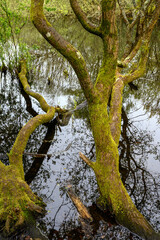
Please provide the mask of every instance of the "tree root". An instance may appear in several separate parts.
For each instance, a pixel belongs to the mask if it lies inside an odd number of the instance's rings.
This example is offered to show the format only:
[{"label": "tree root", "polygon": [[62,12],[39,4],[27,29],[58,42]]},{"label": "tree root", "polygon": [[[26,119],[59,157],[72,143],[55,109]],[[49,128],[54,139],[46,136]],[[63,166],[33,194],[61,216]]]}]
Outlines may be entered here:
[{"label": "tree root", "polygon": [[[0,222],[3,223],[3,232],[6,236],[12,233],[22,226],[26,223],[33,221],[33,213],[37,213],[40,214],[44,213],[44,209],[43,207],[44,205],[41,199],[32,192],[30,188],[25,181],[23,181],[20,177],[16,177],[18,176],[18,170],[14,169],[14,166],[5,166],[2,172],[1,171],[0,182],[0,193],[1,191],[0,200]],[[14,173],[15,175],[12,174]]]}]

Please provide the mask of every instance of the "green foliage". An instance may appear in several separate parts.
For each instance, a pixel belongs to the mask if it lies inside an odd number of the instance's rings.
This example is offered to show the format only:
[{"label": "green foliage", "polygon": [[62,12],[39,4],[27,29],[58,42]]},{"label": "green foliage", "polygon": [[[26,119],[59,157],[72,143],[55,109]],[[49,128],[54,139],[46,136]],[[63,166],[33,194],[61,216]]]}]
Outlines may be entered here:
[{"label": "green foliage", "polygon": [[26,46],[22,43],[21,42],[20,37],[20,33],[25,24],[27,23],[28,19],[27,15],[24,14],[24,10],[26,14],[26,9],[28,9],[28,6],[24,3],[23,2],[18,4],[14,6],[8,1],[6,0],[0,0],[0,24],[1,28],[0,35],[0,62],[1,67],[4,65],[8,67],[11,71],[17,67],[19,58],[23,56],[25,57],[29,57],[28,51]]},{"label": "green foliage", "polygon": [[[64,0],[58,1],[60,0],[47,0],[45,1],[44,10],[46,10],[48,12],[55,14],[57,15],[55,16],[65,15],[69,15],[73,14],[73,13],[70,6],[69,0],[68,1]],[[101,0],[90,0],[86,1],[84,0],[80,0],[78,1],[83,10],[86,12],[89,17],[98,18],[99,18],[100,12],[100,4]]]},{"label": "green foliage", "polygon": [[43,8],[48,12],[55,11],[56,11],[56,8],[48,7]]}]

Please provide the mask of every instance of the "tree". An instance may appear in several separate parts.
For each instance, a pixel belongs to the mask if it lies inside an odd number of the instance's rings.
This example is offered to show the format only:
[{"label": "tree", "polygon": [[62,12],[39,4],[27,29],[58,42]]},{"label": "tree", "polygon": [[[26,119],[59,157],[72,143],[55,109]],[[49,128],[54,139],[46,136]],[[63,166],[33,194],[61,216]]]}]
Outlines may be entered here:
[{"label": "tree", "polygon": [[[43,1],[39,1],[33,0],[31,7],[31,17],[35,26],[45,39],[65,57],[70,62],[76,73],[88,103],[90,120],[96,147],[96,162],[93,163],[82,154],[79,155],[95,172],[99,188],[101,195],[100,204],[107,204],[115,215],[119,223],[123,224],[133,231],[146,238],[153,238],[154,231],[144,218],[138,211],[132,202],[121,181],[119,171],[119,160],[118,147],[121,130],[122,93],[125,85],[140,77],[144,74],[148,56],[148,51],[151,35],[160,13],[159,7],[160,1],[155,2],[153,1],[137,2],[137,9],[138,13],[134,16],[132,21],[130,22],[125,13],[124,7],[125,3],[118,1],[120,10],[126,24],[127,32],[127,46],[120,61],[118,61],[118,42],[116,18],[116,1],[110,1],[102,0],[101,5],[102,16],[100,25],[96,27],[89,21],[76,0],[70,0],[71,6],[76,16],[84,28],[89,32],[99,36],[103,40],[104,52],[103,61],[95,83],[93,84],[87,70],[85,61],[79,51],[66,41],[59,35],[45,18],[43,14]],[[136,68],[133,63],[129,70],[130,74],[123,74],[123,68],[126,68],[138,54],[139,59]],[[111,94],[110,108],[108,113],[107,107],[110,97]],[[152,18],[150,15],[151,7],[153,7]]]},{"label": "tree", "polygon": [[[143,216],[136,208],[128,194],[121,180],[119,170],[119,157],[118,148],[121,131],[121,117],[123,90],[126,85],[139,78],[145,73],[149,47],[151,36],[155,25],[158,20],[160,13],[160,0],[156,1],[152,0],[148,1],[132,1],[135,8],[130,20],[126,14],[125,9],[126,2],[113,0],[108,1],[104,0],[101,1],[101,22],[98,27],[91,23],[76,0],[70,0],[71,6],[78,20],[87,31],[100,37],[103,42],[103,61],[95,83],[92,82],[83,57],[79,51],[59,34],[46,19],[43,12],[43,8],[44,0],[31,0],[31,16],[32,22],[45,39],[69,61],[76,73],[88,104],[90,121],[96,148],[96,162],[92,162],[80,152],[80,157],[94,170],[99,188],[100,194],[99,204],[103,207],[107,205],[115,216],[118,222],[145,239],[159,239],[160,235],[155,232],[151,226]],[[40,202],[24,181],[24,175],[22,161],[22,155],[29,137],[37,126],[52,119],[56,111],[63,112],[63,110],[48,105],[40,95],[31,91],[26,79],[26,63],[22,60],[19,77],[26,93],[36,98],[39,102],[46,114],[38,115],[30,120],[21,130],[9,155],[10,166],[4,166],[0,161],[0,166],[2,174],[0,178],[0,189],[3,194],[0,199],[0,204],[1,208],[0,215],[2,221],[5,221],[5,229],[9,232],[12,225],[14,227],[22,224],[27,218],[29,212],[32,211],[42,212],[42,208],[38,206]],[[116,15],[118,6],[122,16],[126,25],[126,48],[120,56],[120,47],[118,43],[118,36]],[[15,175],[15,187],[11,184]],[[21,148],[19,142],[23,143]],[[136,59],[136,64],[133,60]],[[24,197],[21,196],[25,193]],[[12,190],[8,192],[8,189]],[[13,200],[16,195],[17,197]]]}]

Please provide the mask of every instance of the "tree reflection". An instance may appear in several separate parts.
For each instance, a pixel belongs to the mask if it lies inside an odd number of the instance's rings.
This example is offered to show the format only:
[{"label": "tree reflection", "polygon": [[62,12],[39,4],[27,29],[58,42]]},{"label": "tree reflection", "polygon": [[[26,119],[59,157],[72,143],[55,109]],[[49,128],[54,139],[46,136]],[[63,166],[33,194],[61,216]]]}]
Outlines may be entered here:
[{"label": "tree reflection", "polygon": [[[49,239],[73,239],[83,239],[84,232],[83,231],[78,223],[78,218],[76,217],[76,221],[72,221],[75,217],[75,213],[70,205],[70,201],[66,195],[65,185],[66,181],[70,183],[74,186],[74,190],[81,199],[87,206],[94,220],[92,224],[93,232],[92,239],[102,239],[103,236],[106,239],[111,239],[113,236],[120,240],[122,235],[124,239],[139,239],[138,237],[134,236],[128,231],[118,227],[114,219],[114,216],[110,215],[109,211],[106,209],[105,215],[93,202],[96,202],[96,198],[98,197],[96,181],[94,176],[88,167],[78,159],[71,148],[71,153],[67,153],[60,157],[63,163],[63,158],[70,158],[68,163],[63,165],[67,172],[65,171],[60,172],[57,180],[60,187],[62,202],[59,206],[58,211],[55,215],[53,222],[47,223],[50,225],[49,236],[48,234]],[[152,218],[153,212],[157,211],[158,190],[158,182],[146,168],[145,162],[150,151],[156,155],[155,148],[152,144],[152,136],[147,132],[137,129],[134,125],[128,118],[124,110],[123,113],[122,135],[119,149],[121,158],[120,165],[120,169],[123,180],[131,196],[139,210],[141,210],[148,219]],[[94,161],[94,144],[91,140],[86,149],[86,142],[82,143],[84,140],[82,135],[80,135],[82,139],[73,143],[75,149],[77,145],[77,151],[82,149],[89,158],[92,154]],[[57,226],[53,227],[56,220],[57,215],[62,213],[64,207],[66,211],[66,205],[69,209],[65,212],[65,216],[62,222],[59,226],[57,231]],[[74,131],[80,132],[81,126],[74,126]],[[87,139],[92,137],[88,131]]]},{"label": "tree reflection", "polygon": [[122,179],[125,185],[136,205],[141,212],[143,208],[147,202],[153,198],[153,191],[154,193],[154,198],[156,195],[156,199],[160,198],[159,197],[157,186],[157,182],[150,172],[145,168],[146,160],[149,154],[153,153],[158,156],[158,152],[155,146],[152,144],[153,140],[152,136],[148,133],[144,131],[137,129],[131,121],[130,122],[128,118],[123,108],[122,115],[123,122],[122,127],[122,137],[120,143],[120,171],[122,175]]},{"label": "tree reflection", "polygon": [[[98,196],[97,186],[95,177],[90,169],[77,157],[77,153],[83,150],[84,154],[94,161],[95,153],[94,144],[87,119],[87,114],[82,116],[80,112],[77,112],[75,122],[68,125],[55,135],[55,122],[47,124],[48,130],[44,130],[46,126],[37,130],[37,135],[41,136],[36,147],[32,145],[33,140],[37,141],[36,134],[30,142],[26,152],[40,154],[44,154],[44,156],[34,158],[25,156],[24,162],[26,171],[26,179],[30,184],[32,181],[32,186],[35,191],[41,191],[41,195],[48,205],[48,212],[45,218],[39,220],[39,227],[47,234],[49,239],[84,239],[84,233],[79,223],[77,212],[74,208],[71,201],[68,197],[66,187],[66,182],[71,183],[76,193],[88,208],[93,218],[92,229],[93,234],[91,239],[110,239],[113,237],[120,239],[122,235],[124,239],[138,239],[138,237],[132,235],[129,231],[125,230],[117,225],[113,217],[106,208],[105,216],[95,203]],[[125,110],[123,108],[122,117],[122,133],[119,150],[120,152],[120,170],[122,178],[131,196],[137,207],[154,225],[158,227],[157,218],[153,219],[153,213],[159,212],[158,205],[158,198],[159,184],[157,179],[146,169],[145,164],[149,154],[153,153],[156,157],[157,153],[156,148],[152,143],[153,138],[149,132],[136,128],[134,122],[128,118]],[[6,112],[2,117],[2,131],[7,120],[6,115],[7,113],[10,120],[12,118],[12,129],[16,130],[17,122],[17,117],[10,117],[8,109],[10,105],[18,109],[18,113],[24,116],[28,116],[24,111],[20,105],[23,101],[16,91],[19,89],[18,84],[13,92],[15,92],[15,96],[10,97],[10,91],[5,92],[1,91],[5,98],[1,98],[1,104],[7,104],[8,100],[10,104],[5,106]],[[67,152],[56,150],[56,148],[60,143],[60,135],[63,139],[67,133],[73,132],[63,144],[73,143]],[[37,113],[32,107],[31,101],[25,95],[25,100],[28,104],[26,109],[33,115]],[[4,140],[7,144],[3,150],[4,153],[10,144],[7,140],[7,134]],[[48,169],[46,166],[45,160],[47,160]],[[52,155],[48,160],[47,155]],[[57,164],[62,167],[57,169]],[[57,152],[56,156],[51,153]],[[56,206],[54,207],[54,201],[56,201]],[[36,174],[41,179],[36,178]],[[62,145],[62,149],[66,148]],[[48,184],[51,180],[52,184]],[[5,82],[5,88],[7,83]]]}]

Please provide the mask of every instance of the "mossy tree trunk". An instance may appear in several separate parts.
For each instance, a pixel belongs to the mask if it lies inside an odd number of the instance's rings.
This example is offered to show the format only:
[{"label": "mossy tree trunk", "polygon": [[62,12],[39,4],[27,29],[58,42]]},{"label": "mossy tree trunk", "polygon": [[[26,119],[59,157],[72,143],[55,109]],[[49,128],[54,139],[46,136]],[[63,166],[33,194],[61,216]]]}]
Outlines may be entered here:
[{"label": "mossy tree trunk", "polygon": [[44,204],[40,198],[33,193],[27,183],[25,182],[24,177],[23,163],[22,159],[24,150],[26,146],[28,140],[33,131],[40,125],[49,121],[54,117],[55,112],[55,108],[48,105],[42,96],[30,90],[30,86],[28,84],[26,76],[26,65],[25,61],[21,61],[21,71],[19,74],[19,78],[26,92],[38,100],[40,104],[42,109],[47,113],[39,115],[34,117],[21,129],[11,150],[9,154],[9,165],[7,166],[0,161],[0,220],[1,228],[6,236],[7,235],[13,232],[20,227],[25,223],[31,221],[34,213],[44,213]]},{"label": "mossy tree trunk", "polygon": [[[77,18],[85,29],[89,32],[98,36],[102,39],[104,48],[103,62],[98,74],[95,84],[92,83],[86,65],[85,61],[79,51],[69,43],[60,35],[56,31],[46,19],[43,13],[43,6],[44,0],[31,0],[31,16],[32,22],[45,39],[65,57],[69,61],[76,73],[88,103],[90,120],[96,148],[96,162],[92,162],[80,152],[80,157],[94,170],[97,180],[101,197],[99,201],[101,205],[105,206],[107,204],[119,223],[123,225],[140,236],[146,239],[160,239],[160,235],[156,233],[140,212],[136,208],[122,183],[119,171],[119,158],[118,147],[121,131],[121,115],[123,91],[125,85],[134,80],[140,78],[144,74],[148,57],[148,51],[151,34],[160,14],[160,0],[155,3],[152,1],[142,7],[143,17],[139,22],[140,15],[140,11],[137,11],[137,16],[132,22],[128,20],[120,0],[118,1],[120,10],[127,26],[127,36],[132,36],[133,41],[127,41],[127,46],[124,52],[122,59],[118,60],[118,51],[119,49],[117,37],[116,14],[116,0],[101,0],[101,22],[99,26],[95,26],[87,17],[79,5],[77,0],[70,0],[71,6]],[[151,4],[155,4],[155,7],[149,19],[148,13]],[[122,74],[123,67],[127,69],[128,64],[130,64],[129,74]],[[132,66],[132,59],[137,56],[137,67]],[[109,101],[111,95],[110,108],[107,108]]]}]

